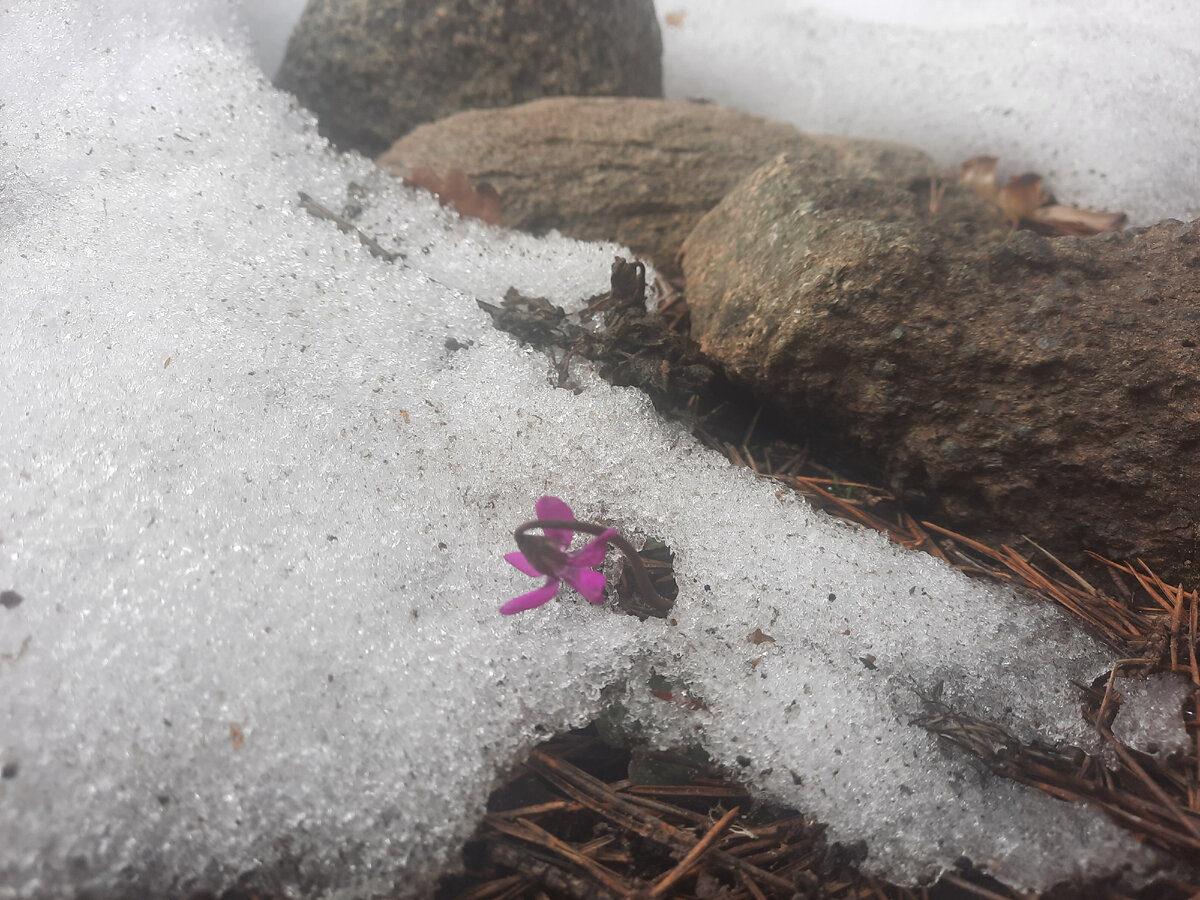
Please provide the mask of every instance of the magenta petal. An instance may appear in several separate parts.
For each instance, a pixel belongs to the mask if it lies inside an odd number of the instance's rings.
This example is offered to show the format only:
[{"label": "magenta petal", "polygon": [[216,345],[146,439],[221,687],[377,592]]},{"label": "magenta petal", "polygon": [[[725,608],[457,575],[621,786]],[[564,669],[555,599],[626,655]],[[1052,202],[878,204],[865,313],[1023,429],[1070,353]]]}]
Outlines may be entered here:
[{"label": "magenta petal", "polygon": [[570,565],[593,567],[601,564],[604,560],[607,550],[607,543],[617,532],[612,528],[606,530],[579,549],[567,554]]},{"label": "magenta petal", "polygon": [[560,519],[574,519],[575,517],[570,507],[558,497],[547,495],[538,499],[535,504],[535,510],[539,518]]},{"label": "magenta petal", "polygon": [[556,595],[561,583],[556,579],[550,579],[543,587],[519,596],[505,603],[500,609],[501,615],[510,615],[538,607],[546,603]]},{"label": "magenta petal", "polygon": [[592,604],[600,604],[604,602],[604,591],[606,584],[606,576],[589,568],[572,568],[564,574],[564,580]]},{"label": "magenta petal", "polygon": [[[540,498],[534,506],[538,519],[545,519],[574,520],[575,516],[569,506],[559,498],[547,495]],[[545,536],[560,549],[566,549],[570,544],[573,537],[573,532],[565,529],[543,529]]]},{"label": "magenta petal", "polygon": [[522,572],[533,577],[538,577],[544,574],[535,568],[521,552],[510,552],[504,556],[505,560]]}]

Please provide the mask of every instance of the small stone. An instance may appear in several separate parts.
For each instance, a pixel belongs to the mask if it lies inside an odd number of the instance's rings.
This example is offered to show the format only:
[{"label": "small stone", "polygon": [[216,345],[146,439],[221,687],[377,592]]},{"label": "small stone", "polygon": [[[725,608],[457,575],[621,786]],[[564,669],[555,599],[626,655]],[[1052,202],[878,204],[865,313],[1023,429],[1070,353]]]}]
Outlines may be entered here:
[{"label": "small stone", "polygon": [[[1077,570],[1088,567],[1087,550],[1115,559],[1144,558],[1167,580],[1194,583],[1200,569],[1193,561],[1193,530],[1200,517],[1193,473],[1200,468],[1200,382],[1194,358],[1195,307],[1181,299],[1195,294],[1191,249],[1178,239],[1179,223],[1090,238],[1048,238],[1022,231],[997,240],[993,212],[956,196],[952,211],[933,216],[906,183],[834,174],[807,159],[783,155],[765,164],[734,188],[689,234],[681,251],[693,336],[730,377],[789,418],[799,434],[820,423],[826,447],[882,471],[889,488],[906,497],[928,498],[930,513],[988,543],[1016,546],[1026,534]],[[1154,294],[1181,301],[1147,303],[1146,272],[1154,273]]]},{"label": "small stone", "polygon": [[[393,176],[408,177],[417,166],[456,167],[494,186],[502,197],[502,224],[541,235],[553,229],[582,240],[619,242],[652,262],[661,273],[672,277],[680,272],[676,257],[684,238],[705,214],[742,180],[783,151],[826,175],[846,175],[904,184],[929,173],[934,162],[921,151],[888,142],[804,135],[793,127],[720,106],[639,98],[551,98],[504,109],[471,110],[420,127],[394,143],[376,162]],[[797,214],[819,210],[796,197]]]},{"label": "small stone", "polygon": [[505,107],[544,96],[662,96],[661,37],[652,0],[525,0],[519,4],[494,0],[443,0],[437,4],[412,0],[310,0],[290,38],[276,82],[317,115],[321,132],[340,147],[375,156],[416,126],[466,109]]}]

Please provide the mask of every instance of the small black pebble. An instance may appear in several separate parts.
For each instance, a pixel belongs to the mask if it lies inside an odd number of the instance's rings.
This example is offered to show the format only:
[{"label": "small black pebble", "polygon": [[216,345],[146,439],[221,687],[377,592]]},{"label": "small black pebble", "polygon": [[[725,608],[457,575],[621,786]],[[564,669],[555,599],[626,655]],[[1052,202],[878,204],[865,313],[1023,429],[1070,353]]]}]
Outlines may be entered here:
[{"label": "small black pebble", "polygon": [[13,609],[22,603],[24,599],[18,592],[11,590],[0,591],[0,606],[9,609]]},{"label": "small black pebble", "polygon": [[746,767],[750,766],[752,762],[751,758],[741,755],[736,756],[736,761],[739,766]]},{"label": "small black pebble", "polygon": [[18,764],[15,762],[9,762],[4,764],[0,769],[0,779],[10,780],[16,777],[18,773]]}]

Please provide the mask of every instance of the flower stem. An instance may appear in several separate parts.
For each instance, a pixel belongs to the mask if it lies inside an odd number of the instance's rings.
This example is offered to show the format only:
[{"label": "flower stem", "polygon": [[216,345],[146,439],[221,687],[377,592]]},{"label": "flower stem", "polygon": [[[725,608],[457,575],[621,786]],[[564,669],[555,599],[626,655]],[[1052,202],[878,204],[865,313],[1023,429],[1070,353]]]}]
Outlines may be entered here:
[{"label": "flower stem", "polygon": [[[610,542],[617,546],[629,562],[634,580],[643,600],[664,614],[670,611],[674,602],[662,596],[654,589],[644,565],[637,551],[629,541],[618,533],[609,537]],[[600,535],[609,530],[597,524],[576,520],[544,519],[534,519],[521,524],[513,533],[519,544],[521,535],[534,529],[551,529],[568,530],[596,535]]]}]

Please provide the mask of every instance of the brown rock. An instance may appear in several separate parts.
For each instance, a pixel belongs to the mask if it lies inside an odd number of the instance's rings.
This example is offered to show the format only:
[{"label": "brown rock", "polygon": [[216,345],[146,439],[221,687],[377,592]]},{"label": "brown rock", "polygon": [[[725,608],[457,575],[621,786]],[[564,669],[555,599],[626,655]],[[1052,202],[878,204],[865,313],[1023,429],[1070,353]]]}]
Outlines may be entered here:
[{"label": "brown rock", "polygon": [[310,0],[291,36],[276,82],[317,115],[321,132],[340,147],[374,156],[417,125],[469,108],[503,107],[544,96],[577,95],[662,96],[661,38],[652,0],[518,0],[438,0]]},{"label": "brown rock", "polygon": [[729,108],[685,102],[642,99],[558,98],[532,102],[509,109],[465,112],[419,128],[397,142],[377,162],[394,175],[407,177],[415,166],[426,165],[440,172],[454,166],[500,190],[505,225],[541,234],[552,229],[585,240],[616,240],[649,259],[666,275],[679,272],[674,256],[687,233],[731,188],[762,164],[784,150],[811,161],[823,171],[873,176],[903,184],[930,173],[933,161],[918,150],[883,142],[807,136],[784,124],[767,121]]},{"label": "brown rock", "polygon": [[963,194],[948,197],[947,212],[932,218],[925,196],[869,180],[831,178],[804,159],[781,157],[759,169],[705,217],[684,243],[683,258],[694,338],[735,377],[807,428],[819,428],[835,446],[879,468],[904,498],[927,497],[927,511],[976,536],[1013,545],[1026,534],[1077,566],[1089,549],[1113,558],[1143,558],[1168,578],[1197,578],[1200,509],[1200,223],[1166,222],[1141,230],[1088,238],[1044,238],[1026,230],[1009,234],[994,211]]}]

